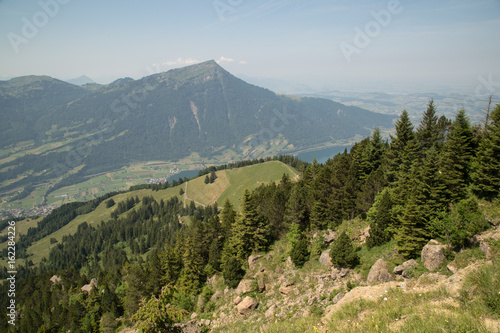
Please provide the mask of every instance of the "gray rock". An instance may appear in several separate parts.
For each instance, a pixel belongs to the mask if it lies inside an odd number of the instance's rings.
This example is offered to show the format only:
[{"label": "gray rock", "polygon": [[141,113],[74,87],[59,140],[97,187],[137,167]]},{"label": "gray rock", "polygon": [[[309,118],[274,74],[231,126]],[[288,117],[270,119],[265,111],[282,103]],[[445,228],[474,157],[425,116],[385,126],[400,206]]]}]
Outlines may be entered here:
[{"label": "gray rock", "polygon": [[333,265],[331,261],[330,254],[331,249],[327,249],[329,250],[325,250],[321,255],[319,259],[320,264],[327,267],[332,267]]},{"label": "gray rock", "polygon": [[370,271],[367,278],[367,282],[371,284],[374,283],[383,283],[393,281],[395,280],[391,274],[389,272],[387,268],[387,263],[382,259],[378,259],[375,263],[370,270]]},{"label": "gray rock", "polygon": [[413,259],[406,261],[402,264],[394,268],[393,273],[399,275],[408,276],[408,271],[417,267],[418,267],[418,263]]},{"label": "gray rock", "polygon": [[247,314],[251,312],[257,307],[258,303],[252,298],[247,296],[237,305],[237,309],[240,314],[243,315]]},{"label": "gray rock", "polygon": [[426,246],[422,249],[421,256],[422,261],[427,269],[432,270],[436,270],[444,262],[445,258],[445,251],[444,251],[446,247],[435,240],[430,240]]}]

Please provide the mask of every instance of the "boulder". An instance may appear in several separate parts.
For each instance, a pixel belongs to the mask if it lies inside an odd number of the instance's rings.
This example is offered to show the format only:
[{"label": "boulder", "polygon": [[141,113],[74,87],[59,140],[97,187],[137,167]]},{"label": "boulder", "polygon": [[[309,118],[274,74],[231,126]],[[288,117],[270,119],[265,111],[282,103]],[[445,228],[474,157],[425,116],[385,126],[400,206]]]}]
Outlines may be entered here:
[{"label": "boulder", "polygon": [[331,261],[330,254],[331,249],[327,249],[329,250],[325,250],[321,255],[319,259],[320,264],[327,267],[332,267],[333,265]]},{"label": "boulder", "polygon": [[417,267],[418,267],[418,263],[413,259],[406,261],[402,264],[394,268],[393,273],[399,275],[403,275],[403,277],[408,278],[410,277],[410,274],[411,270]]},{"label": "boulder", "polygon": [[234,305],[238,305],[240,302],[241,304],[242,298],[239,296],[235,298],[233,302]]},{"label": "boulder", "polygon": [[251,312],[257,307],[258,303],[252,298],[247,296],[237,305],[237,309],[240,314],[243,315],[247,314]]},{"label": "boulder", "polygon": [[427,269],[432,270],[436,270],[444,262],[445,258],[445,249],[446,247],[435,240],[430,240],[426,246],[422,249],[421,256],[422,261]]},{"label": "boulder", "polygon": [[248,259],[249,268],[250,267],[252,267],[255,262],[259,259],[263,257],[263,255],[251,255]]},{"label": "boulder", "polygon": [[248,279],[243,279],[245,280],[241,280],[238,286],[235,291],[237,295],[243,295],[251,292],[256,290],[256,283],[254,283],[254,280]]},{"label": "boulder", "polygon": [[383,283],[393,281],[395,280],[391,274],[389,272],[387,268],[387,263],[382,259],[378,259],[375,263],[371,268],[367,278],[367,282],[371,284],[374,283]]}]

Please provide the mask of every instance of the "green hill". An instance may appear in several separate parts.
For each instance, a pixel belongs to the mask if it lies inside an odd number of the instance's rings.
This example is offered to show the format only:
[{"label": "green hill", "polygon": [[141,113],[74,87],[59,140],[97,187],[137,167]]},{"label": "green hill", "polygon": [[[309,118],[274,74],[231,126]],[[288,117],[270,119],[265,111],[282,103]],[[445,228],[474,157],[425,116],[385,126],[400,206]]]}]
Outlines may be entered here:
[{"label": "green hill", "polygon": [[[180,185],[163,190],[156,191],[145,189],[118,194],[110,198],[114,200],[116,204],[112,207],[106,208],[106,200],[90,213],[79,215],[63,227],[49,235],[32,244],[28,249],[29,259],[36,264],[44,257],[48,256],[50,249],[62,240],[63,236],[75,234],[80,224],[85,222],[89,225],[95,226],[102,221],[108,221],[111,217],[111,213],[117,209],[117,204],[131,197],[137,197],[141,199],[147,196],[151,196],[158,201],[163,200],[165,201],[175,196],[182,198],[179,194],[181,188],[185,190],[182,200],[188,205],[192,200],[197,205],[207,206],[217,202],[221,207],[227,197],[235,207],[239,209],[241,197],[245,188],[252,190],[263,184],[279,181],[286,172],[292,179],[298,177],[298,172],[291,167],[279,161],[272,161],[235,169],[217,171],[217,180],[212,184],[205,184],[204,176],[196,178]],[[24,228],[20,233],[25,233],[28,228]]]}]

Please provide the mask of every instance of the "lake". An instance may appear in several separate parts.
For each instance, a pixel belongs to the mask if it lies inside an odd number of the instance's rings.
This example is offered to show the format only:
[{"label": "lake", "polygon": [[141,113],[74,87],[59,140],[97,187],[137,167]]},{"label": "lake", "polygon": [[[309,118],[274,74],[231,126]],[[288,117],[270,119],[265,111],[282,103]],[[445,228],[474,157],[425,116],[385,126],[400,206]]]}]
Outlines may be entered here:
[{"label": "lake", "polygon": [[336,154],[341,153],[347,148],[348,152],[352,146],[334,146],[330,147],[312,151],[306,152],[295,155],[298,158],[306,162],[311,163],[315,156],[318,163],[325,163],[329,158],[333,158]]}]

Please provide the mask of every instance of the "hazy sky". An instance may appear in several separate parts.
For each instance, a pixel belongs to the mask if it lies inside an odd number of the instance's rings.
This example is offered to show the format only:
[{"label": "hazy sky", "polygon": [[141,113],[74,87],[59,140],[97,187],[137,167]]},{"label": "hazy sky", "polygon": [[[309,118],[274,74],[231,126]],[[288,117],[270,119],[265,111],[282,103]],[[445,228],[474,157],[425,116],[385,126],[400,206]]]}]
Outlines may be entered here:
[{"label": "hazy sky", "polygon": [[102,84],[121,77],[139,78],[150,74],[152,70],[158,72],[198,62],[214,59],[233,74],[290,80],[323,87],[345,83],[351,85],[381,82],[395,84],[413,83],[432,86],[441,84],[474,86],[479,76],[492,76],[494,82],[500,82],[500,0],[478,1],[465,0],[447,1],[403,0],[399,1],[273,0],[54,0],[30,1],[26,0],[0,0],[0,79],[31,74],[46,75],[62,79],[74,78],[84,74]]}]

